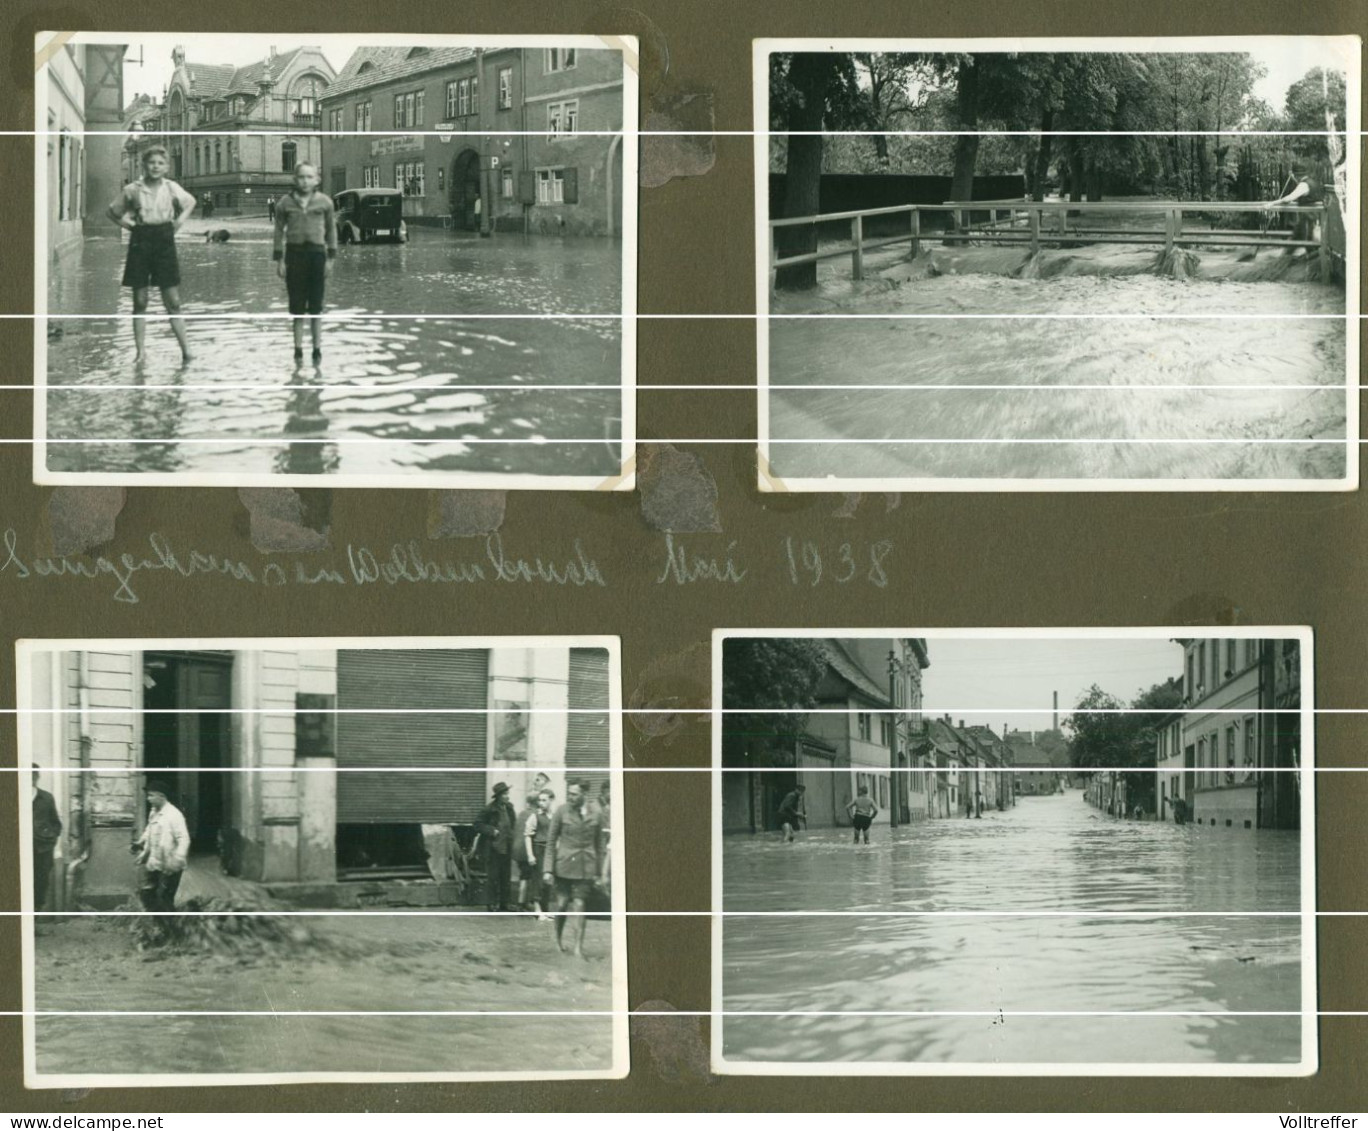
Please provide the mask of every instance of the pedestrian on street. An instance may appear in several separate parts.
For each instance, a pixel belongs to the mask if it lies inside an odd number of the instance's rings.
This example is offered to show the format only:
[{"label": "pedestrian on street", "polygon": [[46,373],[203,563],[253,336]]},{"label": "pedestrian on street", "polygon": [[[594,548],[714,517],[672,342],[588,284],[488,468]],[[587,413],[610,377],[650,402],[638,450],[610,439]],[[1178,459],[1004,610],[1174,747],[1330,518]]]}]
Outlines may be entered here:
[{"label": "pedestrian on street", "polygon": [[32,777],[32,834],[33,856],[33,911],[38,912],[43,910],[47,902],[55,850],[61,835],[63,828],[55,801],[51,793],[39,787],[39,767],[35,762]]},{"label": "pedestrian on street", "polygon": [[481,841],[486,877],[486,903],[488,912],[510,910],[508,903],[513,835],[517,818],[513,806],[508,800],[509,788],[505,782],[499,782],[494,786],[492,798],[476,818],[476,828]]},{"label": "pedestrian on street", "polygon": [[180,268],[175,243],[176,234],[190,216],[196,205],[195,197],[165,175],[170,167],[167,152],[162,146],[153,146],[142,154],[143,177],[125,186],[106,211],[109,219],[131,234],[121,284],[132,289],[135,360],[140,362],[144,359],[146,319],[149,286],[158,287],[184,362],[191,361],[179,296]]},{"label": "pedestrian on street", "polygon": [[150,781],[146,787],[146,798],[149,808],[147,825],[132,847],[138,864],[143,871],[139,894],[144,909],[151,912],[169,912],[174,910],[176,894],[187,866],[191,840],[183,814],[169,799],[169,787],[161,781]]},{"label": "pedestrian on street", "polygon": [[782,799],[777,815],[777,819],[786,842],[793,842],[800,825],[806,823],[805,798],[806,787],[800,783]]},{"label": "pedestrian on street", "polygon": [[608,855],[605,849],[603,827],[598,812],[587,805],[588,786],[578,781],[568,787],[566,803],[557,810],[552,820],[545,857],[543,881],[547,888],[554,888],[556,901],[554,932],[557,946],[563,953],[566,949],[564,934],[567,918],[572,921],[571,930],[573,954],[582,959],[587,905],[595,887],[607,881]]},{"label": "pedestrian on street", "polygon": [[274,197],[268,197],[267,208],[268,220],[273,223],[275,219],[276,211],[276,202]]},{"label": "pedestrian on street", "polygon": [[312,346],[312,361],[316,366],[321,360],[321,316],[324,306],[326,282],[339,247],[334,202],[318,190],[320,175],[315,165],[302,161],[294,170],[294,191],[281,197],[273,212],[273,257],[279,277],[285,280],[292,323],[295,363],[302,363],[304,319],[308,317]]},{"label": "pedestrian on street", "polygon": [[513,837],[513,856],[519,870],[519,881],[517,902],[519,911],[541,910],[540,897],[542,858],[538,855],[537,832],[542,831],[541,850],[544,855],[546,836],[549,832],[550,814],[545,813],[542,795],[534,792],[527,795],[523,811],[518,814]]},{"label": "pedestrian on street", "polygon": [[870,796],[868,787],[863,786],[858,789],[857,797],[847,804],[847,812],[852,821],[854,833],[854,843],[858,845],[863,837],[864,844],[869,845],[869,830],[879,811],[875,803]]},{"label": "pedestrian on street", "polygon": [[531,845],[532,856],[536,871],[535,880],[535,907],[538,921],[547,921],[551,918],[548,912],[554,899],[554,891],[545,887],[542,879],[545,869],[545,855],[555,808],[555,792],[548,787],[541,788],[538,794],[539,808]]}]

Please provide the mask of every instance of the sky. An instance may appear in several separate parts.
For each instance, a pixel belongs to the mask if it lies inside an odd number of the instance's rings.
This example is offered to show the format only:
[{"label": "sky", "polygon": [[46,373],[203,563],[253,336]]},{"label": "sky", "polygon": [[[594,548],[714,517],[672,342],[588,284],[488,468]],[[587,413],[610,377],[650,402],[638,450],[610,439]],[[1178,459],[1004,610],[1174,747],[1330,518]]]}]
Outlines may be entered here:
[{"label": "sky", "polygon": [[[1094,682],[1127,704],[1140,692],[1182,673],[1183,649],[1172,640],[1152,638],[1104,639],[938,638],[928,637],[929,666],[923,673],[923,711],[930,717],[949,712],[956,722],[988,725],[1000,733],[1004,722],[1020,730],[1047,729],[1051,726],[1052,693],[1058,690],[1061,720]],[[1030,708],[1043,713],[1030,713],[1019,709]]]}]

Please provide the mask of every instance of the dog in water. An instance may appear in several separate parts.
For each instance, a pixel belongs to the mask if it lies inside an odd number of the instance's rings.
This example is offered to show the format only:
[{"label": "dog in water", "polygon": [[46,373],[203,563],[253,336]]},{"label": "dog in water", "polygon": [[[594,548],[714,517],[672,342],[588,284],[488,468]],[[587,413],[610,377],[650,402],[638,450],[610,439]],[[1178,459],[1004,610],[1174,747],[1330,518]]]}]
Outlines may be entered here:
[{"label": "dog in water", "polygon": [[231,237],[231,232],[227,229],[208,230],[205,234],[205,243],[225,243],[229,241]]}]

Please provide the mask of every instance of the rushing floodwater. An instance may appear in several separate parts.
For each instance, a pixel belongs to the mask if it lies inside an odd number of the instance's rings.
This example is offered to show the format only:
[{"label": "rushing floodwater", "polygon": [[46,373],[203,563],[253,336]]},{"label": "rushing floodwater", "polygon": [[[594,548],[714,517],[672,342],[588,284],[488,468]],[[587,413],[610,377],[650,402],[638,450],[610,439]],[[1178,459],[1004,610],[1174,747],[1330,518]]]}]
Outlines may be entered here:
[{"label": "rushing floodwater", "polygon": [[[612,969],[607,928],[596,922],[589,927],[587,963],[556,951],[547,926],[524,918],[488,919],[374,914],[291,920],[309,939],[297,947],[244,954],[135,951],[126,920],[91,917],[46,923],[36,941],[36,1002],[38,1010],[91,1011],[85,1016],[40,1016],[34,1021],[38,1071],[51,1074],[124,1073],[419,1072],[603,1070],[612,1065]],[[116,1010],[206,1013],[201,1016],[99,1016]],[[587,1012],[585,1016],[509,1016],[542,1011]],[[422,1016],[442,1011],[472,1011],[496,1016]]]},{"label": "rushing floodwater", "polygon": [[[64,319],[61,314],[131,313],[129,291],[118,286],[125,247],[111,239],[87,241],[80,255],[54,268],[49,304],[62,335],[49,341],[48,435],[52,440],[98,438],[135,443],[49,445],[49,469],[56,471],[189,471],[311,474],[482,471],[572,475],[617,473],[622,410],[621,318],[580,319],[465,318],[461,315],[612,314],[622,311],[620,246],[610,241],[501,238],[481,241],[416,230],[410,244],[344,247],[328,284],[327,313],[345,319],[325,322],[323,364],[294,364],[288,319],[234,320],[230,315],[286,312],[284,287],[273,271],[267,239],[250,232],[223,245],[181,241],[182,299],[187,314],[226,316],[188,322],[194,360],[184,367],[165,322],[149,322],[147,364],[134,366],[131,326],[126,320]],[[410,314],[452,315],[433,322],[399,318]],[[598,389],[533,388],[598,384]],[[163,313],[154,292],[149,313]],[[196,444],[207,437],[241,442]],[[338,443],[353,438],[385,443]]]},{"label": "rushing floodwater", "polygon": [[[786,477],[1007,478],[1339,478],[1346,468],[1346,338],[1344,318],[1024,319],[1019,318],[901,319],[872,317],[855,320],[782,318],[769,322],[770,383],[801,387],[770,392],[770,437],[779,440],[871,440],[863,443],[776,444],[771,450],[772,471]],[[1311,283],[1069,275],[1021,280],[992,274],[948,274],[861,289],[829,281],[816,298],[778,300],[775,313],[966,314],[1344,315],[1343,289]],[[888,443],[889,441],[1193,439],[1195,444]],[[1322,444],[1200,443],[1207,439],[1256,441],[1273,438],[1328,441]],[[1070,385],[1136,386],[1140,388],[1068,389]],[[1293,387],[1275,390],[1249,388],[1269,384]]]},{"label": "rushing floodwater", "polygon": [[[1072,792],[1062,796],[1022,798],[1017,808],[979,820],[949,819],[875,831],[871,847],[853,848],[847,830],[823,830],[786,845],[775,836],[729,837],[724,846],[724,898],[727,911],[997,911],[1002,916],[729,916],[724,922],[724,1008],[729,1011],[1006,1011],[993,1017],[725,1017],[724,1049],[731,1060],[939,1062],[1296,1062],[1301,1054],[1299,1017],[1016,1017],[1010,1011],[1295,1011],[1301,1008],[1301,931],[1297,917],[1094,917],[1092,911],[1298,911],[1300,836],[1284,832],[1239,833],[1105,818]],[[1011,911],[1085,911],[1070,917],[1012,917]]]}]

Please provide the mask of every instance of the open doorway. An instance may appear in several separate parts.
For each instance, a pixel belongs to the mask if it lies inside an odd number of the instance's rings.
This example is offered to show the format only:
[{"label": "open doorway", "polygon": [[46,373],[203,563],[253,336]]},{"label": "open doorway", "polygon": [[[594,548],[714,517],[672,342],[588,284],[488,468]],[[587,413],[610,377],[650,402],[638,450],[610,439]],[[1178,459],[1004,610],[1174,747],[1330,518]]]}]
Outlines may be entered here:
[{"label": "open doorway", "polygon": [[480,210],[477,206],[481,199],[481,175],[479,154],[474,149],[465,149],[454,158],[450,175],[449,201],[453,228],[458,230],[477,231],[480,225]]},{"label": "open doorway", "polygon": [[231,689],[232,659],[230,654],[150,652],[144,654],[143,677],[143,765],[148,779],[162,779],[172,791],[171,801],[183,812],[191,837],[191,854],[218,854],[228,866],[233,854],[232,815],[233,774],[221,772],[231,767]]}]

